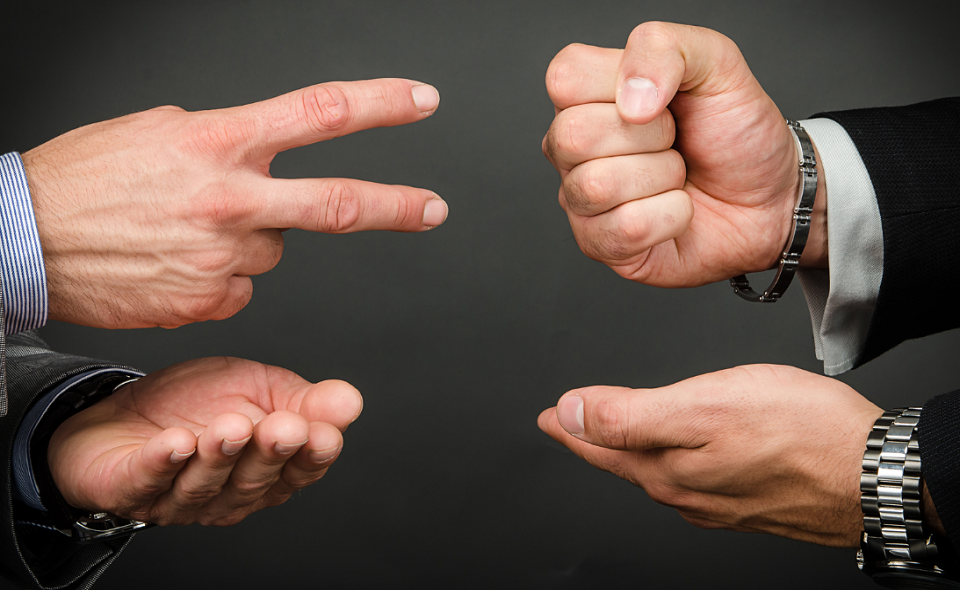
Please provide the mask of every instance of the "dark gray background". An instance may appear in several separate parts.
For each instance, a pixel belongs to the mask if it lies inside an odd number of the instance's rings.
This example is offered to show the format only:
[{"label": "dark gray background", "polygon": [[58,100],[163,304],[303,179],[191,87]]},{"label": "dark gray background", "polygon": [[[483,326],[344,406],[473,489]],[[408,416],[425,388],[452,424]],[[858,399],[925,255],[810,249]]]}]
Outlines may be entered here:
[{"label": "dark gray background", "polygon": [[[757,77],[787,116],[800,118],[821,110],[909,103],[958,93],[957,2],[651,0],[572,2],[339,1],[167,2],[153,4],[49,2],[11,8],[0,20],[1,151],[28,149],[76,126],[168,103],[193,110],[249,103],[317,82],[396,76],[428,81],[442,92],[441,109],[429,120],[409,127],[371,131],[280,155],[272,170],[277,177],[344,176],[432,188],[451,205],[447,224],[424,235],[315,235],[291,230],[281,265],[256,280],[254,301],[233,319],[176,329],[111,332],[52,323],[42,333],[60,350],[112,359],[151,370],[201,356],[232,355],[284,366],[312,380],[341,377],[365,394],[365,412],[347,434],[345,452],[328,477],[285,503],[227,529],[193,527],[152,530],[139,536],[99,583],[98,588],[243,587],[452,587],[592,588],[610,584],[666,589],[730,583],[746,588],[871,588],[854,567],[852,550],[828,549],[772,537],[697,530],[629,484],[584,463],[536,429],[535,418],[567,389],[596,383],[648,387],[739,364],[771,361],[817,371],[808,317],[799,286],[776,306],[747,305],[724,284],[670,292],[627,282],[579,252],[556,198],[558,178],[540,152],[540,141],[554,115],[542,82],[550,58],[569,42],[622,47],[635,24],[658,19],[702,25],[724,32],[738,43]],[[882,406],[916,403],[960,385],[957,332],[904,345],[842,379]],[[918,295],[942,297],[932,285],[917,285]]]}]

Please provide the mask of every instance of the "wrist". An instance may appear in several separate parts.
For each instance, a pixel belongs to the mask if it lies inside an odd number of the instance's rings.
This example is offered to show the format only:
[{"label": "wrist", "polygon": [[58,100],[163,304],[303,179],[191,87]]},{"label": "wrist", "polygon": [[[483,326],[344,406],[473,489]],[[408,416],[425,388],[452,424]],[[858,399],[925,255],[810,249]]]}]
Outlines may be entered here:
[{"label": "wrist", "polygon": [[30,440],[30,459],[32,476],[39,494],[39,499],[53,527],[71,535],[75,535],[74,526],[78,519],[88,514],[89,510],[85,510],[73,499],[75,495],[69,483],[57,478],[55,474],[62,450],[70,450],[60,444],[57,434],[61,432],[61,427],[83,411],[111,394],[118,386],[126,383],[133,377],[132,372],[122,369],[109,368],[94,374],[90,378],[71,385],[63,391],[48,408],[36,426]]}]

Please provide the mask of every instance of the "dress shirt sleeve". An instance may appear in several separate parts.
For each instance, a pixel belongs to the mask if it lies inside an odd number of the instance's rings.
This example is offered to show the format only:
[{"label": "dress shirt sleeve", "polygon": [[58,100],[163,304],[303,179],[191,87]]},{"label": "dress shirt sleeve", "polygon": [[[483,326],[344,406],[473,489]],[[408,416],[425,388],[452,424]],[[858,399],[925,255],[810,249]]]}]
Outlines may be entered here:
[{"label": "dress shirt sleeve", "polygon": [[834,120],[847,131],[870,175],[881,217],[883,244],[883,275],[867,338],[857,363],[863,364],[905,341],[960,327],[960,306],[956,305],[954,294],[960,292],[960,275],[950,270],[960,266],[959,232],[960,222],[960,145],[956,138],[960,127],[960,96],[899,107],[871,108],[822,113],[814,117]]},{"label": "dress shirt sleeve", "polygon": [[109,374],[120,374],[131,377],[140,377],[144,373],[118,368],[100,368],[73,376],[47,393],[33,405],[22,421],[15,437],[13,449],[13,462],[14,478],[13,497],[34,509],[41,512],[46,511],[41,496],[39,487],[36,483],[31,455],[31,444],[33,434],[48,410],[60,396],[74,387],[89,380]]},{"label": "dress shirt sleeve", "polygon": [[811,316],[817,358],[824,362],[824,372],[828,375],[840,374],[858,365],[867,338],[883,275],[883,239],[880,213],[873,185],[867,170],[852,140],[842,126],[830,119],[812,119],[801,122],[817,148],[827,190],[828,269],[801,269],[798,273]]},{"label": "dress shirt sleeve", "polygon": [[38,232],[25,171],[20,155],[16,152],[0,155],[0,259],[3,306],[3,326],[5,336],[37,328],[46,323],[48,312],[48,303],[45,271]]}]

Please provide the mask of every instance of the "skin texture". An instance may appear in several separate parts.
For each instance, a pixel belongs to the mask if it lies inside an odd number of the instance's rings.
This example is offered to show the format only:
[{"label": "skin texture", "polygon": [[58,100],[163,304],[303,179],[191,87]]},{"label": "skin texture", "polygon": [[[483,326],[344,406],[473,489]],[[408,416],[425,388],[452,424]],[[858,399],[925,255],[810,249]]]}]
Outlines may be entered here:
[{"label": "skin texture", "polygon": [[312,384],[285,369],[233,358],[210,358],[180,363],[125,386],[111,396],[68,419],[55,431],[48,448],[48,462],[58,488],[70,505],[86,510],[111,512],[120,516],[163,525],[197,523],[221,526],[235,524],[254,511],[285,502],[292,493],[320,479],[339,455],[343,442],[341,434],[362,410],[362,396],[348,383],[333,380]]},{"label": "skin texture", "polygon": [[[545,81],[557,115],[543,142],[544,153],[561,174],[560,200],[582,251],[631,280],[663,287],[691,287],[774,266],[787,239],[800,183],[795,144],[777,107],[760,87],[733,41],[711,30],[664,23],[646,23],[634,29],[624,50],[572,45],[560,52],[550,65]],[[881,410],[841,382],[784,366],[746,366],[700,376],[660,389],[638,390],[616,387],[592,387],[569,392],[539,417],[539,427],[589,463],[640,486],[657,502],[676,508],[685,519],[700,527],[769,533],[830,546],[856,547],[862,527],[859,480],[866,438]],[[821,166],[809,242],[800,265],[827,268],[827,188]],[[924,521],[932,531],[945,534],[929,494],[924,492]]]},{"label": "skin texture", "polygon": [[[572,45],[561,51],[549,66],[545,83],[557,114],[543,141],[543,152],[561,174],[560,204],[566,211],[576,239],[584,253],[631,280],[661,287],[696,286],[775,266],[790,233],[793,210],[800,186],[797,149],[781,113],[753,76],[734,42],[718,33],[701,28],[663,23],[644,23],[633,31],[624,50]],[[826,267],[825,186],[821,183],[809,242],[801,264]],[[631,90],[638,85],[648,87],[649,109],[640,112],[638,93]]]},{"label": "skin texture", "polygon": [[[829,546],[856,547],[862,530],[859,484],[860,464],[868,434],[882,410],[839,381],[785,366],[753,365],[698,376],[667,387],[646,390],[615,387],[591,387],[567,392],[555,407],[541,413],[538,423],[541,429],[595,467],[606,470],[643,488],[654,501],[676,508],[685,519],[698,527],[768,533]],[[582,421],[577,419],[578,408],[582,408]]]},{"label": "skin texture", "polygon": [[434,192],[411,187],[382,185],[350,179],[272,179],[269,165],[278,152],[371,128],[412,123],[430,116],[440,103],[434,87],[405,79],[323,83],[258,103],[222,110],[191,112],[167,106],[83,127],[51,140],[23,155],[35,210],[47,275],[51,319],[104,328],[173,327],[192,322],[231,317],[246,305],[252,296],[252,277],[275,267],[282,255],[284,228],[333,233],[375,230],[414,232],[431,229],[446,220],[447,206]]}]

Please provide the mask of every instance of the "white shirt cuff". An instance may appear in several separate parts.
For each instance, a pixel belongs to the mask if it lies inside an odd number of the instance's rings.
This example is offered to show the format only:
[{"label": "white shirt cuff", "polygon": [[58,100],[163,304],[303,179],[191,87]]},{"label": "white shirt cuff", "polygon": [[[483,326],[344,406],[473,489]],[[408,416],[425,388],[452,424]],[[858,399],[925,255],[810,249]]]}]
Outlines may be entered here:
[{"label": "white shirt cuff", "polygon": [[810,312],[817,357],[824,361],[824,372],[828,375],[836,375],[855,367],[865,344],[881,283],[883,267],[883,243],[881,219],[872,181],[854,143],[841,125],[829,119],[811,119],[802,122],[818,151],[827,190],[827,221],[829,269],[802,269],[798,274]]}]

